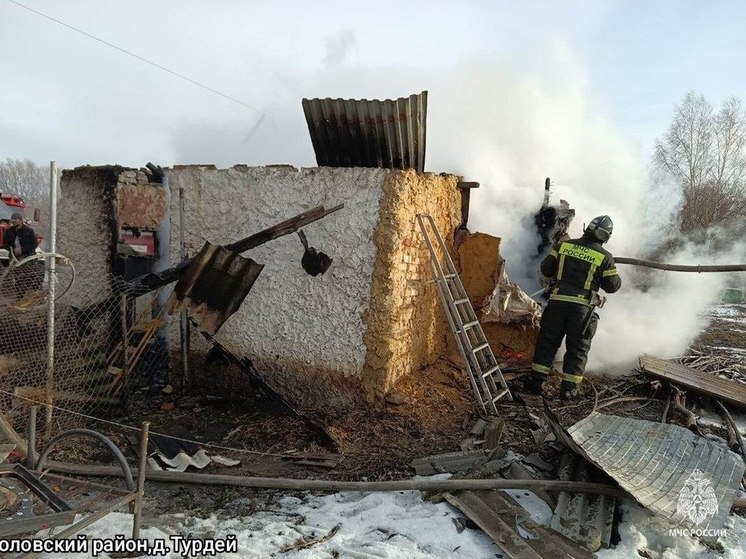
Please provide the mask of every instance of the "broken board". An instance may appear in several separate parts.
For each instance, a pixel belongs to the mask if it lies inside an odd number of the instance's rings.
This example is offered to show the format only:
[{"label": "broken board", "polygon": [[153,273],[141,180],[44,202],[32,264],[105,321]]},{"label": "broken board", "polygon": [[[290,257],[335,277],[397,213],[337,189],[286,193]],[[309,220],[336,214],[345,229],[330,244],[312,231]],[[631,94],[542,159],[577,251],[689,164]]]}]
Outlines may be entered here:
[{"label": "broken board", "polygon": [[719,377],[713,374],[706,373],[679,363],[674,363],[648,355],[644,355],[639,358],[640,366],[645,373],[661,380],[667,381],[688,390],[713,397],[740,408],[746,409],[746,385],[741,383]]},{"label": "broken board", "polygon": [[[496,542],[510,559],[541,559],[549,557],[556,559],[592,559],[594,555],[561,535],[548,528],[532,522],[529,513],[509,497],[498,491],[467,491],[457,494],[445,494],[445,499],[452,505],[460,510]],[[526,532],[533,533],[534,537],[530,539],[521,537],[518,525]]]}]

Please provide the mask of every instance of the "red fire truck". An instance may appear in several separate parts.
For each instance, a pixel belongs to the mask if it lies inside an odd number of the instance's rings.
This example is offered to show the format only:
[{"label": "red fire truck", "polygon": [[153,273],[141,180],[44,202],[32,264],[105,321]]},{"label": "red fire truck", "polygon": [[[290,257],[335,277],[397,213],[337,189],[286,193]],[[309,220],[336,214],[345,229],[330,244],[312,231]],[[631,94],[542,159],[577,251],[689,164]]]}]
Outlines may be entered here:
[{"label": "red fire truck", "polygon": [[33,209],[28,207],[21,197],[12,194],[0,193],[0,265],[7,266],[10,262],[8,251],[2,248],[2,242],[5,231],[11,226],[11,215],[16,212],[21,213],[26,221],[35,230],[38,243],[37,252],[42,252],[44,237],[39,234],[39,223],[40,213],[38,208]]}]

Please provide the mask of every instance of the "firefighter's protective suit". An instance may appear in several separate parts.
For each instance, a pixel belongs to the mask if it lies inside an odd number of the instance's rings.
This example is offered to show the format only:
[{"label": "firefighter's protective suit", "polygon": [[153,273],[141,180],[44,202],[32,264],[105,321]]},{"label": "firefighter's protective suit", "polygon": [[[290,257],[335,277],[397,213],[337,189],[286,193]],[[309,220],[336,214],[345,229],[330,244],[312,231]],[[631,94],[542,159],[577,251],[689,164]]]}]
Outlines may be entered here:
[{"label": "firefighter's protective suit", "polygon": [[566,341],[566,351],[563,362],[563,387],[570,383],[577,385],[582,380],[592,339],[595,334],[598,318],[591,305],[593,295],[599,288],[609,293],[617,292],[621,286],[621,279],[617,273],[611,253],[604,249],[601,242],[587,231],[582,238],[564,241],[550,253],[540,264],[541,273],[556,280],[550,292],[548,304],[543,313],[532,365],[533,379],[538,380],[539,391],[543,380],[549,373],[554,358],[564,337]]}]

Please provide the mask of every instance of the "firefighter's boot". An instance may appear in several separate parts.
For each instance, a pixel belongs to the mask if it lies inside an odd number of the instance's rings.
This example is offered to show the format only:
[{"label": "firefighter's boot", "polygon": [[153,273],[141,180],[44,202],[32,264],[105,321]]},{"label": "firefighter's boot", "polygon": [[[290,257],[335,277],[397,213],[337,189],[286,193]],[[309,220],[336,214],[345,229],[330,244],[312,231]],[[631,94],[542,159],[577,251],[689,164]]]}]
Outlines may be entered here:
[{"label": "firefighter's boot", "polygon": [[569,381],[563,380],[560,386],[560,398],[563,400],[568,400],[577,397],[578,393],[578,384]]},{"label": "firefighter's boot", "polygon": [[542,392],[542,386],[548,376],[534,371],[532,371],[527,379],[524,384],[524,391],[529,394],[534,395],[540,395]]}]

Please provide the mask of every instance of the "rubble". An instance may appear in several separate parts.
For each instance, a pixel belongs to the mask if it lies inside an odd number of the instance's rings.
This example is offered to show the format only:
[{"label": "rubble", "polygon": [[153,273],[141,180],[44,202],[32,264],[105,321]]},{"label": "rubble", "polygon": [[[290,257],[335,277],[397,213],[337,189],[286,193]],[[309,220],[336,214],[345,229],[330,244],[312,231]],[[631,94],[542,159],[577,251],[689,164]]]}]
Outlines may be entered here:
[{"label": "rubble", "polygon": [[[183,430],[178,430],[180,437],[173,437],[152,432],[149,437],[147,460],[149,467],[155,470],[160,470],[182,472],[191,467],[199,469],[204,469],[212,463],[229,467],[238,465],[240,461],[209,452],[197,444],[183,437],[189,434]],[[136,441],[130,438],[133,448],[137,448]]]},{"label": "rubble", "polygon": [[421,458],[415,459],[411,465],[415,470],[416,474],[424,476],[445,473],[467,472],[486,463],[488,458],[486,453],[482,450],[470,450],[468,451],[456,452],[429,456]]}]

